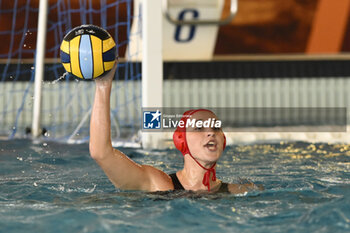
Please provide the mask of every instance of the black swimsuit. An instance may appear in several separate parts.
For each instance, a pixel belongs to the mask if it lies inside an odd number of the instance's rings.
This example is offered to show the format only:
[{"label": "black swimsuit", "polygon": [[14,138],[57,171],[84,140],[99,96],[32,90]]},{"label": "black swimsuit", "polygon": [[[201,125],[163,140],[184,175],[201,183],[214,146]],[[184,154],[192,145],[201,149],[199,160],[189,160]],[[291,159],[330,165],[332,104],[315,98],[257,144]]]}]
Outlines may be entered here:
[{"label": "black swimsuit", "polygon": [[[173,173],[168,175],[171,177],[174,186],[174,190],[185,190],[181,183],[180,182],[176,174],[177,173]],[[228,183],[226,183],[222,182],[220,187],[218,191],[215,192],[219,193],[229,193],[228,187]]]}]

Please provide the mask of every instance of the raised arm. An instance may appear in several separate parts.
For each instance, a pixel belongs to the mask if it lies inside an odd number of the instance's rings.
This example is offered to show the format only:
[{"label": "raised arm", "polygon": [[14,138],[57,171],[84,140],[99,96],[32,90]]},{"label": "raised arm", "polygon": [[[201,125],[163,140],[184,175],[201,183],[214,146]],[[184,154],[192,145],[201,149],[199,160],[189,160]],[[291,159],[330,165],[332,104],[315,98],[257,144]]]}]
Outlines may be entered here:
[{"label": "raised arm", "polygon": [[110,108],[110,96],[113,77],[114,77],[117,65],[115,65],[113,69],[103,77],[95,80],[96,85],[95,96],[92,112],[90,126],[90,143],[89,145],[91,157],[99,164],[113,184],[118,188],[128,190],[140,190],[151,191],[168,190],[173,188],[172,183],[168,175],[161,171],[151,166],[137,164],[120,151],[113,148],[111,143]]}]

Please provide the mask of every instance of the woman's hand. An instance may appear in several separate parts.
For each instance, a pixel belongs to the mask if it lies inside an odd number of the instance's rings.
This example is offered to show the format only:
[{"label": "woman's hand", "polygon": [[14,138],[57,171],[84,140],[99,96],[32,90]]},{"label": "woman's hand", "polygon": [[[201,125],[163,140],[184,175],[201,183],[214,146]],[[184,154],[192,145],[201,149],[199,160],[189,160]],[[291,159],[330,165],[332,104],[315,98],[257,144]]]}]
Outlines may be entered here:
[{"label": "woman's hand", "polygon": [[115,60],[115,63],[112,69],[104,75],[95,79],[96,85],[99,87],[109,86],[111,85],[114,78],[118,63],[118,60]]}]

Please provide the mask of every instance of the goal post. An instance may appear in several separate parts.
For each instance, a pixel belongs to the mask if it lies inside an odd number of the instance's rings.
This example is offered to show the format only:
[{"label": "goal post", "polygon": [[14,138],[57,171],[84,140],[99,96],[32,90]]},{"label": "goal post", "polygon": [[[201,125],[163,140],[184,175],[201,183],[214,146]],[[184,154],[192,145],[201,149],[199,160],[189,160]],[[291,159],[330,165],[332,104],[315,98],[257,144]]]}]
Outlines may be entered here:
[{"label": "goal post", "polygon": [[44,74],[45,56],[46,35],[47,19],[48,0],[40,0],[39,6],[38,27],[37,39],[35,64],[34,99],[33,109],[32,130],[32,137],[37,138],[41,135],[40,120],[41,116],[42,88],[42,83]]},{"label": "goal post", "polygon": [[[158,0],[142,0],[142,43],[143,47],[142,60],[142,108],[153,107],[163,107],[163,70],[162,47],[162,14],[161,5]],[[162,135],[159,131],[154,133],[148,132],[142,132],[142,145],[144,149],[159,148],[162,140]]]}]

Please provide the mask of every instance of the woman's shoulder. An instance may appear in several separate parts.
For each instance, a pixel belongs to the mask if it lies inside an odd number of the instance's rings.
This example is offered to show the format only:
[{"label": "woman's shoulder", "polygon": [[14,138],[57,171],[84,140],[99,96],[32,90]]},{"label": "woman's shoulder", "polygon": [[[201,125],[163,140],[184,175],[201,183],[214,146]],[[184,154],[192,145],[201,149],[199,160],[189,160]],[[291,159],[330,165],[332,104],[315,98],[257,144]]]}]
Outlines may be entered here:
[{"label": "woman's shoulder", "polygon": [[147,176],[149,181],[149,183],[146,190],[151,192],[156,191],[164,191],[173,189],[173,184],[171,179],[169,175],[158,169],[152,166],[148,165],[142,165],[141,167],[145,172],[145,176]]}]

